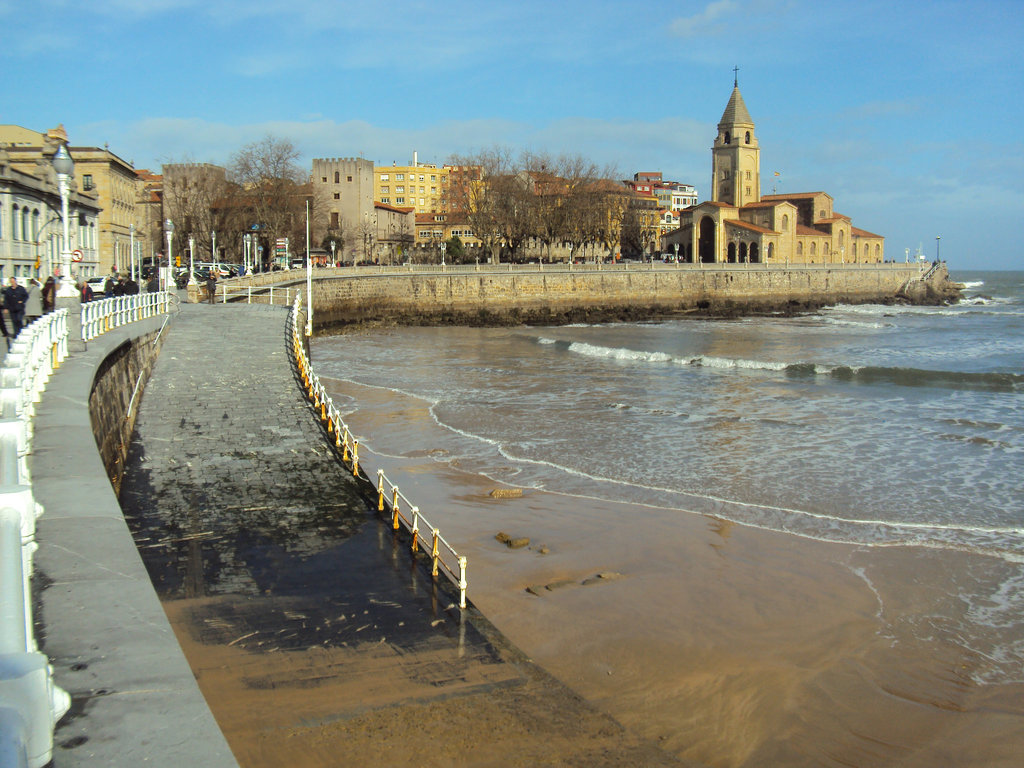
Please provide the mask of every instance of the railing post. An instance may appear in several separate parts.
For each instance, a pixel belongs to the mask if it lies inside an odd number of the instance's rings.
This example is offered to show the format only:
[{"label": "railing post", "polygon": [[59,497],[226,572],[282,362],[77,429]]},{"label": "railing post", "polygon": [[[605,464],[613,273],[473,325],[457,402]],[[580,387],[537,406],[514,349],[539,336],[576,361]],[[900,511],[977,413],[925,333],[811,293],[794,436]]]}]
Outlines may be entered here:
[{"label": "railing post", "polygon": [[457,559],[459,560],[460,576],[459,580],[460,600],[459,609],[465,609],[466,605],[466,599],[465,595],[467,587],[466,572],[467,561],[465,556],[461,556]]},{"label": "railing post", "polygon": [[384,478],[384,474],[383,469],[378,469],[377,474],[378,500],[378,511],[381,512],[384,510],[384,492],[383,488]]},{"label": "railing post", "polygon": [[358,441],[353,439],[353,453],[352,455],[353,473],[354,476],[358,476],[359,467],[358,466],[359,462],[358,455]]},{"label": "railing post", "polygon": [[436,577],[438,572],[438,553],[439,529],[433,527],[432,532],[432,547],[431,551],[432,565],[431,573],[432,577]]},{"label": "railing post", "polygon": [[411,510],[413,518],[412,527],[412,533],[411,550],[414,555],[417,551],[418,540],[419,510],[417,506],[412,506]]},{"label": "railing post", "polygon": [[399,529],[399,490],[397,486],[392,486],[392,503],[393,527],[394,531]]}]

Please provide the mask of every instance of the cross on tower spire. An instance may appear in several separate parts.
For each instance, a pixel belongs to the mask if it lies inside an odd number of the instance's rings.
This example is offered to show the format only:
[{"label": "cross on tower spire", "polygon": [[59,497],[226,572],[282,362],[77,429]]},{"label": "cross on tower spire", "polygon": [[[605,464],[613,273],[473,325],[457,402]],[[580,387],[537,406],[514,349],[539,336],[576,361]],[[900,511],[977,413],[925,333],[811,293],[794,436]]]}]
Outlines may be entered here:
[{"label": "cross on tower spire", "polygon": [[734,66],[734,87],[738,87],[738,74],[739,68],[738,66]]}]

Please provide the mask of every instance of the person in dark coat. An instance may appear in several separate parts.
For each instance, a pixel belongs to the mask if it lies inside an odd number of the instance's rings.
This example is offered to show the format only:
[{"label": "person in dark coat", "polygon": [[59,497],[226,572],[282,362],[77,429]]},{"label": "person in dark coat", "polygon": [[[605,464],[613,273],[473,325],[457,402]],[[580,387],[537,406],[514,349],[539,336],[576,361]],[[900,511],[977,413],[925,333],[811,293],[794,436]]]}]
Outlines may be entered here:
[{"label": "person in dark coat", "polygon": [[13,334],[14,338],[19,334],[22,327],[26,302],[28,298],[28,294],[25,288],[19,285],[16,278],[10,277],[8,286],[3,292],[3,300],[4,306],[7,310],[11,319]]},{"label": "person in dark coat", "polygon": [[53,311],[55,306],[56,288],[56,281],[52,275],[46,279],[42,289],[42,294],[43,312],[48,313]]},{"label": "person in dark coat", "polygon": [[209,271],[206,282],[206,286],[209,304],[215,303],[216,294],[217,276],[215,269],[211,268]]}]

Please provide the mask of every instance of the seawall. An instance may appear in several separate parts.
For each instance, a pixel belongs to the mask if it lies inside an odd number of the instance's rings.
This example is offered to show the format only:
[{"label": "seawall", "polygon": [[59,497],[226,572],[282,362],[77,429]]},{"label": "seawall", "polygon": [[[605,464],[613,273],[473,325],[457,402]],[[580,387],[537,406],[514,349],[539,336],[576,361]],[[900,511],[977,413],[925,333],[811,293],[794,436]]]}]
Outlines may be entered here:
[{"label": "seawall", "polygon": [[[371,267],[315,270],[313,284],[314,322],[319,331],[336,325],[369,322],[480,324],[552,323],[587,320],[632,319],[682,312],[716,315],[798,312],[831,304],[908,301],[914,303],[941,303],[957,296],[944,263],[933,265],[888,263],[869,265],[802,265],[783,268],[760,265],[685,265],[643,264],[567,266],[563,265],[488,265],[445,267]],[[280,273],[252,276],[253,287],[273,276],[277,285],[301,288],[305,283],[303,271],[290,281]]]}]

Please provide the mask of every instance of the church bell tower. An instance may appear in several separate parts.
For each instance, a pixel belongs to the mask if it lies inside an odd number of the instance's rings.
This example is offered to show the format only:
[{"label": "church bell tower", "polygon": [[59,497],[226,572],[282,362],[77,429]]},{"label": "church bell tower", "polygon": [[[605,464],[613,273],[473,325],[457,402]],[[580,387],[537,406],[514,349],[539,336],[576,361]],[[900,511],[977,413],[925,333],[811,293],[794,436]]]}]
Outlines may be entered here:
[{"label": "church bell tower", "polygon": [[711,200],[739,207],[758,202],[760,198],[760,162],[758,142],[755,133],[755,127],[738,88],[738,80],[734,78],[734,88],[718,126],[718,133],[713,146]]}]

